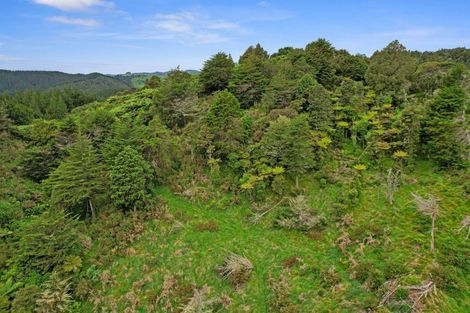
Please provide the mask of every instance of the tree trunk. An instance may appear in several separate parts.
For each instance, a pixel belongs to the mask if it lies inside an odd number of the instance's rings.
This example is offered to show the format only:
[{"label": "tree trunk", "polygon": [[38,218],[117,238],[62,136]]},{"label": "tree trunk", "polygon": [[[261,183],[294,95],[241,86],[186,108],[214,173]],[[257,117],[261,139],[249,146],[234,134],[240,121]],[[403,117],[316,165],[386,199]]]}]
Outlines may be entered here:
[{"label": "tree trunk", "polygon": [[88,199],[88,203],[90,210],[92,218],[92,220],[95,220],[96,216],[95,212],[91,199]]},{"label": "tree trunk", "polygon": [[431,245],[430,247],[431,253],[434,253],[434,236],[435,222],[435,218],[436,218],[435,214],[432,215],[432,219],[431,236]]}]

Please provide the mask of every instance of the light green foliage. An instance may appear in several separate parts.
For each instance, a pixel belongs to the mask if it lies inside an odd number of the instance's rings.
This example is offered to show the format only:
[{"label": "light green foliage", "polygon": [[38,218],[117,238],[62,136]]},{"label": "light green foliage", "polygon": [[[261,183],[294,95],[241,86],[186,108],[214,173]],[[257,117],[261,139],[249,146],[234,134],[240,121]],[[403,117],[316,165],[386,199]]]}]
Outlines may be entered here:
[{"label": "light green foliage", "polygon": [[[408,52],[396,41],[370,58],[336,49],[320,38],[303,49],[285,47],[270,55],[259,45],[248,48],[234,68],[229,56],[220,53],[208,60],[200,77],[178,69],[168,74],[155,73],[163,79],[151,79],[145,88],[120,93],[105,100],[85,104],[79,96],[66,96],[65,92],[51,92],[48,102],[33,92],[0,96],[0,133],[0,286],[0,312],[14,312],[122,312],[407,312],[419,307],[431,312],[468,312],[468,245],[465,239],[467,231],[469,187],[465,158],[468,152],[468,121],[466,93],[470,90],[467,67],[452,62],[466,62],[465,48],[428,53]],[[411,194],[429,194],[439,199],[439,217],[434,220],[435,251],[430,254],[429,221],[417,212]],[[115,79],[142,84],[150,74],[116,75]],[[416,289],[436,288],[437,292],[417,300]],[[82,224],[64,213],[69,211],[81,213]],[[95,208],[99,208],[99,218],[89,220],[86,209],[95,217]],[[388,298],[383,296],[399,286]],[[415,61],[422,63],[414,72]]]},{"label": "light green foliage", "polygon": [[149,166],[139,153],[130,146],[126,146],[116,157],[110,169],[110,196],[115,206],[124,210],[143,208],[148,197],[149,178],[150,170]]},{"label": "light green foliage", "polygon": [[49,177],[46,183],[50,189],[52,203],[61,207],[72,209],[79,207],[88,209],[94,215],[92,200],[101,192],[106,189],[106,173],[103,166],[100,163],[97,155],[90,143],[91,142],[80,134],[76,142],[69,151],[69,155]]},{"label": "light green foliage", "polygon": [[234,63],[230,55],[228,55],[222,52],[219,52],[206,61],[199,75],[199,79],[201,82],[202,92],[207,95],[212,93],[216,91],[220,91],[227,88],[231,76]]}]

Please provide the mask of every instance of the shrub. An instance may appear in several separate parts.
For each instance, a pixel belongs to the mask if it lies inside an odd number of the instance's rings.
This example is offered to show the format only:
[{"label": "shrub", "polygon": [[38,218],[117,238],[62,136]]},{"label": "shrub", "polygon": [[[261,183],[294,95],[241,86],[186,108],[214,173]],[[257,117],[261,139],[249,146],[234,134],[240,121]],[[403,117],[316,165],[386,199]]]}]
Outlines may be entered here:
[{"label": "shrub", "polygon": [[314,228],[320,227],[325,225],[325,221],[323,217],[316,216],[311,208],[308,206],[307,201],[305,196],[300,195],[290,200],[288,209],[281,213],[277,218],[275,222],[277,226],[289,229],[294,229],[304,231],[308,231]]},{"label": "shrub", "polygon": [[232,253],[231,253],[224,258],[224,263],[216,268],[216,271],[220,274],[222,278],[229,281],[231,285],[237,288],[241,287],[248,281],[253,268],[252,262],[245,257]]},{"label": "shrub", "polygon": [[125,210],[130,209],[135,209],[139,206],[144,206],[148,193],[150,167],[140,154],[130,146],[126,146],[116,157],[112,166],[111,167],[111,198],[116,206]]},{"label": "shrub", "polygon": [[34,312],[36,304],[36,300],[38,297],[40,292],[40,288],[35,285],[30,285],[21,289],[15,294],[15,298],[12,302],[11,311],[18,313],[25,313]]},{"label": "shrub", "polygon": [[58,313],[67,312],[69,306],[72,301],[70,293],[69,295],[70,285],[67,279],[61,279],[56,271],[50,276],[49,280],[44,283],[43,290],[36,301],[37,306],[36,308],[36,312],[41,313]]},{"label": "shrub", "polygon": [[21,223],[17,233],[16,252],[16,261],[22,265],[25,269],[36,270],[42,273],[47,272],[64,263],[68,256],[80,254],[79,233],[77,220],[73,219],[62,211],[48,211],[40,215],[29,220],[26,220]]}]

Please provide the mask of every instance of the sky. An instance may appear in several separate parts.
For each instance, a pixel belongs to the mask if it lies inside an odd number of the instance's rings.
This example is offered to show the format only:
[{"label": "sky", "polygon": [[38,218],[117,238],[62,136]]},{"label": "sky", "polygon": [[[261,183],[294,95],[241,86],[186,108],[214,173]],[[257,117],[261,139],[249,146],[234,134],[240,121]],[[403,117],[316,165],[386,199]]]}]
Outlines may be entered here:
[{"label": "sky", "polygon": [[313,0],[233,0],[229,1],[191,0],[182,1],[158,0],[0,0],[0,69],[21,70],[56,70],[71,73],[83,73],[98,72],[112,74],[131,72],[165,71],[179,66],[183,69],[200,69],[205,61],[219,51],[231,54],[235,62],[248,46],[260,43],[270,54],[285,46],[302,47],[319,38],[325,38],[337,48],[368,55],[384,47],[396,38],[411,50],[436,50],[440,48],[470,47],[470,0],[448,0],[444,1],[432,0],[388,0],[331,0],[327,1]]}]

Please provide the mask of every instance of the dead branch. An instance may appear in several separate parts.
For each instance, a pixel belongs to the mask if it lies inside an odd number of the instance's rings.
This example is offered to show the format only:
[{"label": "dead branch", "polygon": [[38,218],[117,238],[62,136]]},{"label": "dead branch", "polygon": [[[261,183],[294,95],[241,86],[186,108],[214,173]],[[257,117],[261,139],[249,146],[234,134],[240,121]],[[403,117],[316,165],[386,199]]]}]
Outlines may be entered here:
[{"label": "dead branch", "polygon": [[470,235],[470,215],[468,215],[462,220],[461,225],[461,226],[458,231],[460,233],[463,229],[468,228],[468,231],[465,239],[468,239]]},{"label": "dead branch", "polygon": [[424,215],[432,217],[431,218],[432,223],[431,230],[431,243],[430,247],[431,253],[434,253],[434,239],[435,225],[435,221],[437,217],[438,211],[438,200],[435,196],[430,195],[428,199],[426,199],[420,196],[413,193],[412,194],[413,196],[419,212],[420,212]]}]

